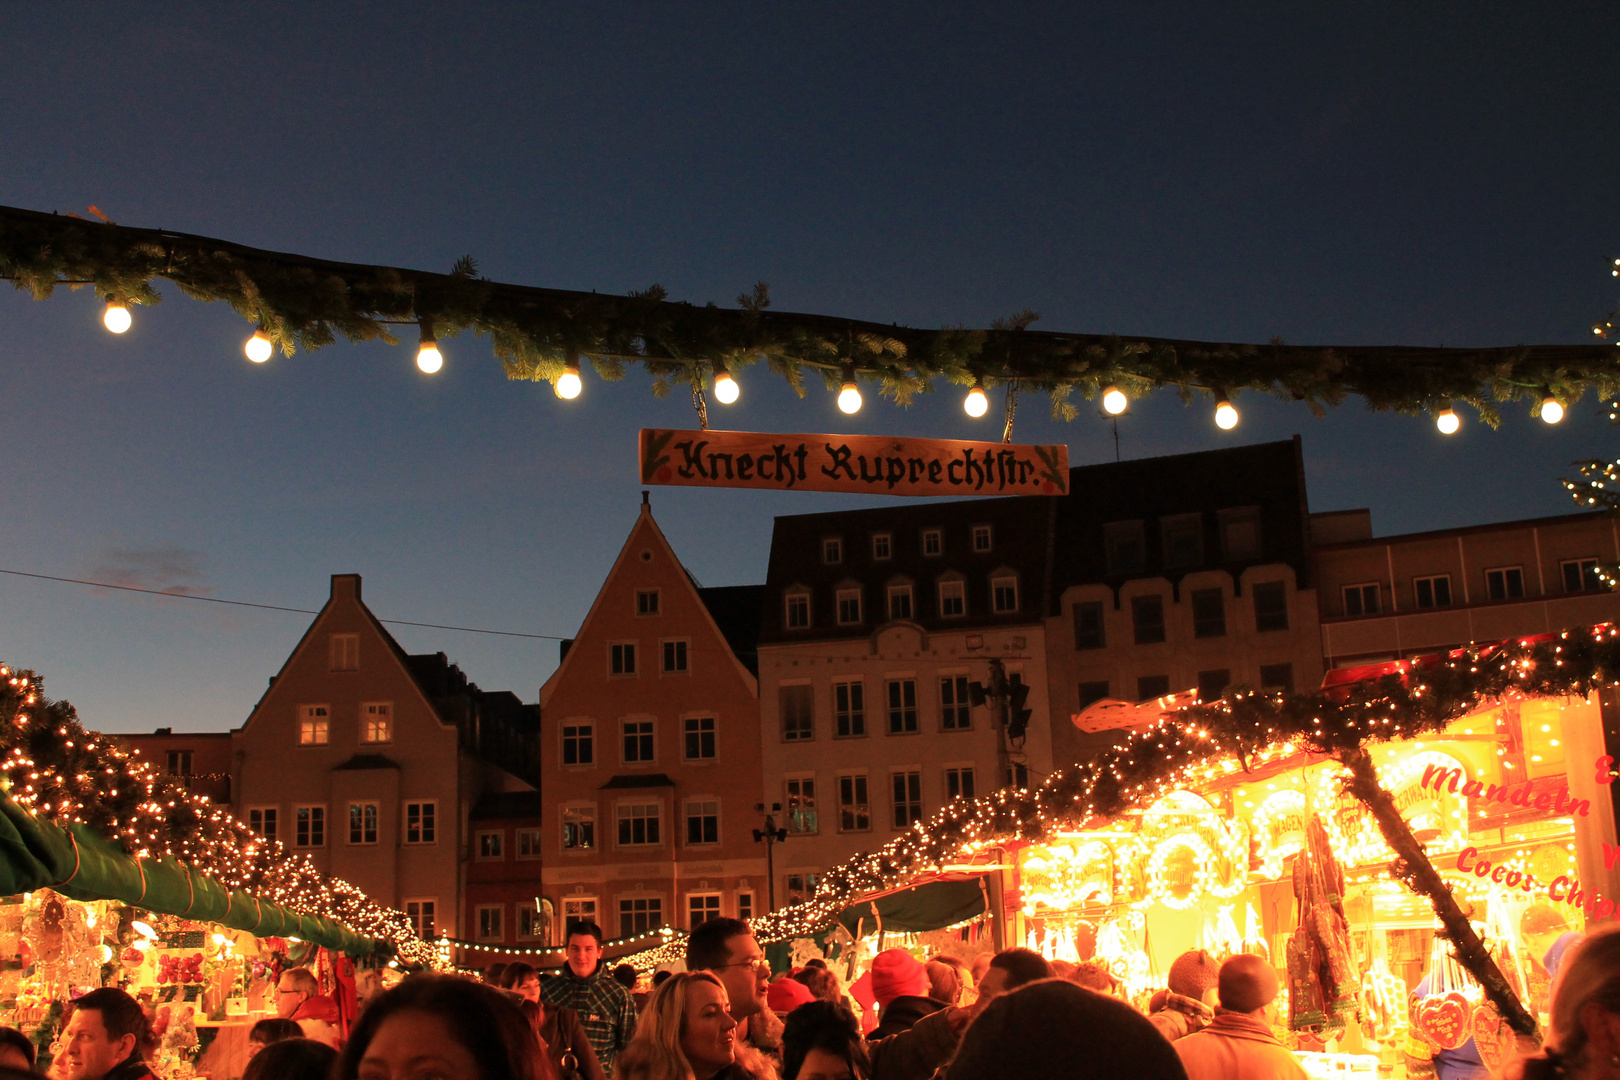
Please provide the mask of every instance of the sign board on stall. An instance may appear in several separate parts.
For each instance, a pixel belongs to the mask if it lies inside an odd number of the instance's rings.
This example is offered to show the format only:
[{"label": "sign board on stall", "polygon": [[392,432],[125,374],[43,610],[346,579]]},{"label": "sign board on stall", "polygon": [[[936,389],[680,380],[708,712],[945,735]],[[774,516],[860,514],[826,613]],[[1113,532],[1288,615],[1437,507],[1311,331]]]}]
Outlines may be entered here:
[{"label": "sign board on stall", "polygon": [[893,437],[643,429],[640,434],[641,481],[645,484],[704,487],[732,487],[917,496],[971,495],[984,496],[1068,494],[1068,459],[1065,445],[1030,446],[999,443]]}]

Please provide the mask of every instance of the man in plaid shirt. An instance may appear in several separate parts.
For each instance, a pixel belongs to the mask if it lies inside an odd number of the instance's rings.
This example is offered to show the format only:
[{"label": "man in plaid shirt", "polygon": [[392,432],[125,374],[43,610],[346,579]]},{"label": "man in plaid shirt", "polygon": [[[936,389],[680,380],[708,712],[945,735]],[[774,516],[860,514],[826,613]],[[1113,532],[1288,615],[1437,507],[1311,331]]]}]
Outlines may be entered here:
[{"label": "man in plaid shirt", "polygon": [[567,927],[566,951],[567,961],[559,976],[541,981],[541,997],[548,1006],[571,1008],[577,1013],[604,1072],[610,1075],[615,1057],[631,1040],[637,1021],[637,1011],[627,989],[612,979],[610,968],[601,958],[602,930],[594,922],[578,921]]}]

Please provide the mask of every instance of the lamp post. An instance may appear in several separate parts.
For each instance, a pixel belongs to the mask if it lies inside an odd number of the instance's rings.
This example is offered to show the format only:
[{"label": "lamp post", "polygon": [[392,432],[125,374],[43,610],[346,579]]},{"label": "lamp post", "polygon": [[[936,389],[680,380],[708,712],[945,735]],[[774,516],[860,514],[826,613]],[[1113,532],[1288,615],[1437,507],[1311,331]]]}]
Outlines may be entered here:
[{"label": "lamp post", "polygon": [[785,841],[788,830],[776,826],[773,814],[781,812],[781,804],[771,803],[769,813],[764,803],[756,804],[755,810],[763,815],[763,828],[757,828],[752,831],[755,842],[762,842],[766,845],[767,867],[768,911],[775,911],[775,888],[773,850],[774,844]]}]

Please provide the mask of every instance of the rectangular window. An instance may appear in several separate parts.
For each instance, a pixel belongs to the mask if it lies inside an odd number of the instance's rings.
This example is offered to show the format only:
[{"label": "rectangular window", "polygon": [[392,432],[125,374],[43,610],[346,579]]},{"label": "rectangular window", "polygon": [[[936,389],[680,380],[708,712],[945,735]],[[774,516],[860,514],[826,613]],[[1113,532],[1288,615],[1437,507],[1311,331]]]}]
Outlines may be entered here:
[{"label": "rectangular window", "polygon": [[1187,568],[1200,566],[1203,562],[1202,541],[1202,519],[1200,514],[1193,513],[1160,518],[1160,526],[1163,554],[1163,563],[1166,568]]},{"label": "rectangular window", "polygon": [[1009,763],[1004,774],[1004,786],[1026,791],[1029,787],[1029,779],[1027,763],[1016,761]]},{"label": "rectangular window", "polygon": [[839,776],[839,832],[865,832],[871,829],[867,777],[864,773]]},{"label": "rectangular window", "polygon": [[581,851],[594,849],[595,844],[594,833],[595,808],[591,806],[564,806],[561,813],[563,850]]},{"label": "rectangular window", "polygon": [[965,615],[965,587],[963,581],[943,581],[938,584],[939,608],[941,617],[960,617]]},{"label": "rectangular window", "polygon": [[662,641],[662,650],[663,672],[667,674],[678,673],[686,673],[688,669],[688,642],[684,640]]},{"label": "rectangular window", "polygon": [[810,776],[785,778],[787,801],[787,828],[790,833],[801,835],[818,833],[818,820],[814,778]]},{"label": "rectangular window", "polygon": [[621,721],[623,752],[623,762],[628,763],[648,763],[655,760],[654,749],[654,722],[649,720]]},{"label": "rectangular window", "polygon": [[972,548],[975,553],[989,553],[992,549],[992,525],[974,525],[971,530]]},{"label": "rectangular window", "polygon": [[686,806],[686,845],[710,845],[719,843],[718,828],[719,805],[717,801],[689,801]]},{"label": "rectangular window", "polygon": [[330,639],[330,670],[335,671],[349,671],[358,670],[359,666],[358,634],[331,634]]},{"label": "rectangular window", "polygon": [[695,928],[710,920],[719,918],[721,914],[721,895],[717,893],[709,894],[688,894],[688,931]]},{"label": "rectangular window", "polygon": [[971,701],[968,688],[969,680],[967,675],[947,675],[940,678],[941,729],[949,731],[968,730],[971,726]]},{"label": "rectangular window", "polygon": [[896,829],[906,828],[922,819],[922,808],[920,786],[920,772],[916,770],[904,770],[891,773],[893,825]]},{"label": "rectangular window", "polygon": [[185,777],[192,777],[193,750],[168,750],[167,755],[167,771],[169,775]]},{"label": "rectangular window", "polygon": [[1380,585],[1376,583],[1365,583],[1343,587],[1344,615],[1349,616],[1371,615],[1380,613]]},{"label": "rectangular window", "polygon": [[1522,567],[1516,566],[1486,570],[1487,594],[1491,600],[1517,599],[1524,597],[1523,574]]},{"label": "rectangular window", "polygon": [[572,896],[563,898],[562,907],[563,916],[557,927],[559,938],[569,925],[579,922],[598,922],[597,897]]},{"label": "rectangular window", "polygon": [[841,538],[825,538],[822,543],[823,560],[825,564],[832,565],[840,564],[842,560],[842,549]]},{"label": "rectangular window", "polygon": [[517,922],[518,926],[517,935],[520,939],[534,939],[542,937],[545,928],[541,913],[532,907],[518,906],[517,911]]},{"label": "rectangular window", "polygon": [[658,929],[663,923],[661,904],[661,898],[635,898],[633,899],[621,899],[619,903],[620,917],[620,938],[628,938],[642,936]]},{"label": "rectangular window", "polygon": [[785,612],[786,626],[790,629],[801,629],[810,627],[810,596],[805,593],[795,593],[785,596]]},{"label": "rectangular window", "polygon": [[422,802],[407,802],[405,809],[406,813],[405,844],[431,844],[436,842],[436,801],[424,801]]},{"label": "rectangular window", "polygon": [[859,680],[833,683],[833,692],[836,732],[837,737],[864,737],[866,733],[864,710],[864,684]]},{"label": "rectangular window", "polygon": [[1170,683],[1168,675],[1152,675],[1138,677],[1138,701],[1146,701],[1157,698],[1168,696],[1170,692]]},{"label": "rectangular window", "polygon": [[688,718],[683,721],[685,758],[689,761],[712,760],[716,758],[716,720],[712,717]]},{"label": "rectangular window", "polygon": [[521,828],[516,831],[517,859],[533,859],[542,857],[542,851],[541,830],[532,828]]},{"label": "rectangular window", "polygon": [[1451,606],[1451,593],[1448,575],[1439,575],[1412,579],[1417,608],[1421,609]]},{"label": "rectangular window", "polygon": [[1259,666],[1261,690],[1279,690],[1290,695],[1294,690],[1293,668],[1291,663],[1280,663]]},{"label": "rectangular window", "polygon": [[653,846],[661,843],[661,821],[660,808],[657,803],[623,804],[617,808],[617,835],[619,846]]},{"label": "rectangular window", "polygon": [[478,905],[477,910],[477,935],[479,940],[488,941],[500,941],[503,937],[503,915],[504,905]]},{"label": "rectangular window", "polygon": [[354,845],[370,845],[378,843],[379,827],[379,804],[371,802],[349,804],[349,844]]},{"label": "rectangular window", "polygon": [[436,899],[407,899],[405,903],[405,910],[413,932],[420,938],[426,941],[431,941],[437,936],[436,919]]},{"label": "rectangular window", "polygon": [[564,725],[562,729],[563,742],[562,761],[563,765],[589,765],[593,763],[593,725],[589,723]]},{"label": "rectangular window", "polygon": [[1099,649],[1106,647],[1104,616],[1104,605],[1100,602],[1078,602],[1073,605],[1072,611],[1076,650]]},{"label": "rectangular window", "polygon": [[327,705],[300,705],[298,740],[300,745],[327,745],[329,741],[329,710]]},{"label": "rectangular window", "polygon": [[1597,574],[1598,560],[1594,558],[1562,561],[1560,567],[1566,593],[1574,593],[1588,591],[1602,591],[1605,586]]},{"label": "rectangular window", "polygon": [[618,676],[632,676],[636,674],[636,645],[631,643],[610,644],[610,674]]},{"label": "rectangular window", "polygon": [[916,683],[914,679],[886,680],[888,733],[892,735],[915,733],[919,731],[916,701]]},{"label": "rectangular window", "polygon": [[1231,682],[1230,669],[1216,669],[1198,672],[1197,685],[1200,703],[1210,703],[1220,699]]},{"label": "rectangular window", "polygon": [[892,534],[886,532],[873,534],[871,538],[872,546],[872,556],[874,560],[889,560],[892,556]]},{"label": "rectangular window", "polygon": [[974,769],[970,766],[948,768],[944,770],[945,787],[947,799],[962,798],[972,800],[975,796]]},{"label": "rectangular window", "polygon": [[636,590],[636,612],[638,616],[651,616],[660,614],[660,594],[658,589]]},{"label": "rectangular window", "polygon": [[1195,638],[1223,637],[1226,633],[1226,626],[1223,591],[1219,588],[1193,590],[1190,594]]},{"label": "rectangular window", "polygon": [[1078,687],[1078,708],[1082,711],[1095,702],[1106,699],[1110,696],[1110,685],[1107,680],[1081,682]]},{"label": "rectangular window", "polygon": [[752,919],[754,912],[754,894],[750,892],[738,892],[737,897],[737,916],[740,920],[747,921]]},{"label": "rectangular window", "polygon": [[890,620],[908,620],[913,618],[913,594],[911,585],[898,585],[889,587],[887,591],[888,607],[888,616]]},{"label": "rectangular window", "polygon": [[1247,507],[1220,511],[1219,516],[1223,560],[1230,562],[1259,560],[1262,549],[1259,508]]},{"label": "rectangular window", "polygon": [[295,847],[320,847],[325,845],[325,806],[295,806]]},{"label": "rectangular window", "polygon": [[1139,521],[1110,522],[1104,526],[1105,559],[1108,573],[1112,575],[1140,574],[1145,569],[1145,547],[1143,523]]},{"label": "rectangular window", "polygon": [[1135,645],[1159,643],[1166,641],[1163,598],[1156,595],[1132,597],[1131,604]]},{"label": "rectangular window", "polygon": [[1252,592],[1256,627],[1257,631],[1288,630],[1289,624],[1286,585],[1282,582],[1270,582],[1252,585]]},{"label": "rectangular window", "polygon": [[807,872],[789,873],[786,878],[787,901],[789,905],[809,900],[814,896],[819,880],[819,874]]},{"label": "rectangular window", "polygon": [[861,600],[861,591],[857,589],[844,589],[836,591],[837,615],[837,620],[840,625],[849,625],[858,624],[862,621]]},{"label": "rectangular window", "polygon": [[481,861],[491,861],[504,859],[504,831],[484,831],[477,834],[477,858]]},{"label": "rectangular window", "polygon": [[993,609],[995,613],[1014,613],[1018,611],[1018,583],[1016,577],[999,577],[992,580],[992,589]]},{"label": "rectangular window", "polygon": [[924,556],[938,556],[942,554],[943,547],[941,530],[935,529],[927,529],[922,532],[922,551]]},{"label": "rectangular window", "polygon": [[813,738],[813,690],[809,685],[793,685],[779,687],[779,701],[784,741],[806,741]]},{"label": "rectangular window", "polygon": [[262,837],[272,840],[277,839],[277,827],[278,809],[274,807],[249,809],[248,814],[248,822],[250,831]]},{"label": "rectangular window", "polygon": [[382,743],[391,741],[392,733],[392,702],[368,702],[361,704],[361,740],[368,743]]}]

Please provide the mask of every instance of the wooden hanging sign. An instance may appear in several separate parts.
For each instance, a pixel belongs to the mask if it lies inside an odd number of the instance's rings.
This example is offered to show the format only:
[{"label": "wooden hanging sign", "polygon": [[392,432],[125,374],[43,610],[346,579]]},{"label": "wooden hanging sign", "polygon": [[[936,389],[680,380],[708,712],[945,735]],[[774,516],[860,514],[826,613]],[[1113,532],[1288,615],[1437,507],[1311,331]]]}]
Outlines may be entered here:
[{"label": "wooden hanging sign", "polygon": [[984,442],[893,437],[643,429],[640,434],[641,483],[675,486],[728,487],[920,496],[965,495],[1067,495],[1069,470],[1066,445],[1031,446]]}]

